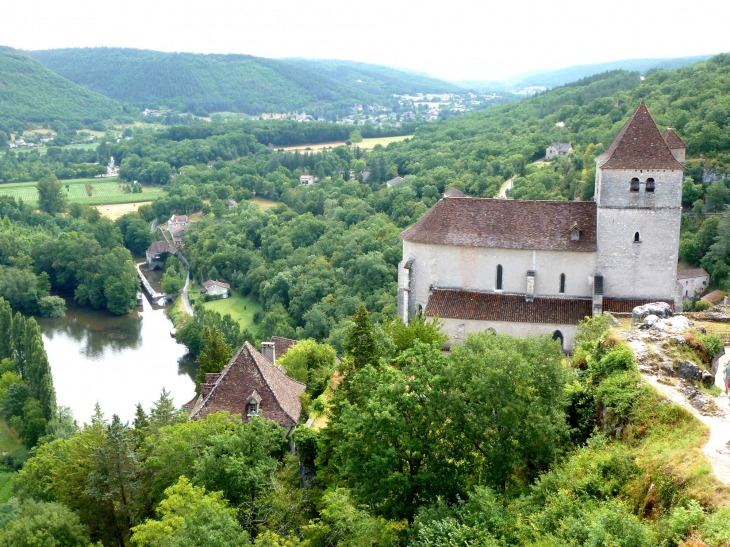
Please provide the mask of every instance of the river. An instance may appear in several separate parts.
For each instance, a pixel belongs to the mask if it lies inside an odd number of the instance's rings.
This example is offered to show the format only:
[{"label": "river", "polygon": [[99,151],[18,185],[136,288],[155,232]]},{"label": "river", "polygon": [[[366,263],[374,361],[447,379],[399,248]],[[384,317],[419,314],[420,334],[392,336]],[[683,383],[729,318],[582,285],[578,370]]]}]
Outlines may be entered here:
[{"label": "river", "polygon": [[67,312],[64,318],[37,318],[52,371],[58,404],[70,407],[78,423],[88,422],[98,400],[106,417],[116,414],[124,421],[133,422],[136,405],[139,401],[148,412],[152,403],[158,399],[164,387],[179,407],[194,396],[194,363],[184,346],[177,344],[170,334],[173,325],[162,308],[153,308],[145,296],[142,306],[124,316],[115,316],[106,311],[77,307],[71,299],[67,301]]}]

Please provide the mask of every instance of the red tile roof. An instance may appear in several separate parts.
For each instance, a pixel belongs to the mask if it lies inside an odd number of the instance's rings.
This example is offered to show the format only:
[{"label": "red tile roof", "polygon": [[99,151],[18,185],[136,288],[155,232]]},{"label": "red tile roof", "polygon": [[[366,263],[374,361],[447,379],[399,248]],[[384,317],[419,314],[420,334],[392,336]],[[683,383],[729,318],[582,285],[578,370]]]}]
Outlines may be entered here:
[{"label": "red tile roof", "polygon": [[676,133],[673,129],[669,128],[661,135],[670,149],[678,149],[687,148],[687,145],[683,141]]},{"label": "red tile roof", "polygon": [[584,298],[534,297],[534,302],[527,302],[524,295],[479,292],[472,291],[436,289],[429,299],[425,312],[426,316],[467,320],[565,324],[576,324],[592,313],[592,299]]},{"label": "red tile roof", "polygon": [[290,339],[276,336],[271,336],[270,342],[274,343],[275,353],[275,358],[277,359],[284,355],[291,347],[297,344],[297,340]]},{"label": "red tile roof", "polygon": [[[457,198],[440,199],[416,224],[401,233],[400,237],[408,242],[510,249],[528,249],[596,252],[596,202],[538,201],[471,198]],[[571,240],[571,231],[576,222],[580,229],[580,237],[578,241]]]},{"label": "red tile roof", "polygon": [[203,283],[203,287],[206,289],[210,289],[210,288],[215,286],[227,289],[230,289],[230,284],[223,282],[222,282],[215,280],[208,280],[204,282]]},{"label": "red tile roof", "polygon": [[690,279],[700,277],[709,277],[709,274],[702,268],[692,268],[694,269],[679,270],[677,273],[677,280],[684,279]]},{"label": "red tile roof", "polygon": [[158,254],[166,252],[173,254],[179,253],[179,250],[171,246],[165,241],[154,241],[150,246],[147,251],[147,253],[152,254]]},{"label": "red tile roof", "polygon": [[683,170],[683,166],[675,159],[646,106],[643,102],[620,131],[606,151],[596,159],[598,165],[603,169],[660,169]]},{"label": "red tile roof", "polygon": [[718,302],[724,298],[725,294],[722,290],[716,290],[707,294],[700,299],[708,301],[714,304]]},{"label": "red tile roof", "polygon": [[663,302],[668,303],[672,310],[674,309],[674,302],[670,300],[664,300],[630,299],[608,298],[604,297],[603,302],[603,309],[605,312],[618,313],[631,313],[635,307],[655,302]]}]

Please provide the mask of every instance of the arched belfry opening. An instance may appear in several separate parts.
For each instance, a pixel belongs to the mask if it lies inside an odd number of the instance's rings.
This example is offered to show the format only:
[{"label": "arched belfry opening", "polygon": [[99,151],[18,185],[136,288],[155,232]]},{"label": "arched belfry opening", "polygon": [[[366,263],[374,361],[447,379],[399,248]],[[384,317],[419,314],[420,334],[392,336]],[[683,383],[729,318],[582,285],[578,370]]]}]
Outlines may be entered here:
[{"label": "arched belfry opening", "polygon": [[637,230],[634,235],[634,243],[640,243],[641,241],[641,237],[639,232]]},{"label": "arched belfry opening", "polygon": [[553,340],[557,340],[560,342],[561,348],[564,346],[564,339],[563,335],[560,330],[557,330],[553,332],[552,338]]},{"label": "arched belfry opening", "polygon": [[630,192],[635,193],[639,192],[640,188],[640,182],[638,178],[635,177],[631,179],[630,188]]},{"label": "arched belfry opening", "polygon": [[653,178],[648,178],[646,182],[646,184],[645,191],[648,192],[653,193],[655,190],[655,182]]}]

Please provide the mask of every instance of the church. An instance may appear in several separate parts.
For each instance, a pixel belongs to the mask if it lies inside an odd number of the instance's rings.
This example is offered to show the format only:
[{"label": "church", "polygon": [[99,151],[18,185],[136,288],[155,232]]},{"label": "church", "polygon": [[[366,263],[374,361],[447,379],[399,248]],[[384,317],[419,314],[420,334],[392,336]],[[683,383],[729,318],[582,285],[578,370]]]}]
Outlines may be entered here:
[{"label": "church", "polygon": [[533,201],[471,198],[452,188],[420,220],[399,235],[403,241],[403,257],[398,270],[398,310],[405,323],[417,313],[440,318],[451,343],[458,343],[470,332],[485,331],[522,336],[548,334],[562,342],[565,351],[571,348],[578,324],[584,317],[609,312],[630,312],[637,305],[660,301],[681,309],[681,295],[677,289],[677,266],[681,213],[681,197],[686,145],[671,128],[661,133],[643,102],[601,156],[596,157],[595,201]]}]

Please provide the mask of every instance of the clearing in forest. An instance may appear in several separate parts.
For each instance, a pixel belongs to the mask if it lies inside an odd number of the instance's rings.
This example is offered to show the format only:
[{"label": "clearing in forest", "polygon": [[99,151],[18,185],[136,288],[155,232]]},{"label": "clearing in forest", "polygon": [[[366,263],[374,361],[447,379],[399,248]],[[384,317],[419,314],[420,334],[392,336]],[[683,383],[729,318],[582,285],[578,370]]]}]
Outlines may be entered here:
[{"label": "clearing in forest", "polygon": [[[282,149],[285,151],[296,151],[303,152],[307,151],[314,152],[318,152],[327,149],[345,145],[345,141],[335,141],[331,142],[308,144],[304,144],[285,147],[274,147],[277,149]],[[364,138],[362,142],[353,145],[358,147],[362,150],[368,150],[373,148],[378,145],[386,146],[392,142],[399,142],[413,137],[413,135],[407,135],[403,136],[384,137],[374,138]]]},{"label": "clearing in forest", "polygon": [[140,205],[148,204],[152,201],[140,201],[142,202],[110,204],[95,206],[102,216],[110,219],[111,220],[115,220],[128,213],[137,212]]},{"label": "clearing in forest", "polygon": [[[160,187],[142,186],[143,193],[125,193],[127,183],[120,183],[116,177],[107,178],[73,179],[60,181],[65,190],[68,201],[88,205],[95,205],[129,203],[139,203],[152,200],[159,196],[163,191]],[[30,204],[37,204],[38,199],[37,182],[25,182],[23,183],[6,183],[0,184],[0,195],[8,195]]]}]

